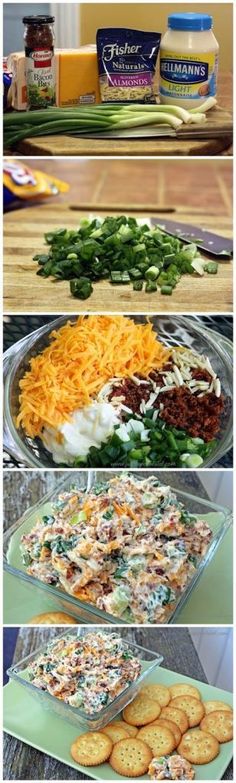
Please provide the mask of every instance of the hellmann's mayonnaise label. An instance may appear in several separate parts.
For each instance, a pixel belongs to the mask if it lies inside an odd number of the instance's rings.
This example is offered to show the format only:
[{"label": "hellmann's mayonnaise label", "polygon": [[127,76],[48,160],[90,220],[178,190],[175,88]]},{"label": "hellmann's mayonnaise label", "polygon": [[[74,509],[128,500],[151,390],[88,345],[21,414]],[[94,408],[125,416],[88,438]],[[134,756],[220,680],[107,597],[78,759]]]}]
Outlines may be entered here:
[{"label": "hellmann's mayonnaise label", "polygon": [[198,54],[193,53],[183,54],[162,49],[160,61],[160,95],[169,97],[173,99],[173,105],[176,98],[187,99],[198,99],[203,96],[215,96],[216,92],[217,79],[218,59],[217,53],[213,52]]}]

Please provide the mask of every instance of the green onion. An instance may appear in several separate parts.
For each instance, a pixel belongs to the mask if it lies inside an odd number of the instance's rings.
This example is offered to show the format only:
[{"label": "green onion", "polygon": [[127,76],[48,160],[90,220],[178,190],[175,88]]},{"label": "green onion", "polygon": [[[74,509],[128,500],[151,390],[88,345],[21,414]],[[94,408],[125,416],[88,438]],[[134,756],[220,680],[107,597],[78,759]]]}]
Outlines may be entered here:
[{"label": "green onion", "polygon": [[81,511],[76,514],[69,520],[69,524],[73,526],[82,523],[80,522],[84,522],[87,520],[87,516],[85,512],[83,511]]},{"label": "green onion", "polygon": [[[201,105],[200,110],[201,114],[203,111],[204,113],[208,111],[208,110],[212,108],[217,104],[217,100],[213,97],[208,97],[205,102]],[[199,112],[199,108],[197,107],[189,110],[191,111],[189,112],[191,115]]]},{"label": "green onion", "polygon": [[86,107],[86,109],[78,109],[73,108],[69,109],[49,108],[45,110],[41,110],[25,112],[16,112],[4,114],[4,127],[21,126],[26,124],[30,127],[35,124],[37,126],[44,123],[46,124],[50,121],[54,122],[64,120],[76,120],[81,119],[85,122],[86,120],[101,119],[105,124],[110,122],[110,118],[103,113],[98,107]]},{"label": "green onion", "polygon": [[196,454],[192,454],[187,457],[186,462],[187,467],[194,468],[200,467],[201,464],[202,466],[203,461],[202,457],[198,454],[194,453]]},{"label": "green onion", "polygon": [[198,112],[197,112],[191,115],[191,124],[197,124],[204,123],[206,120],[207,119],[205,114]]},{"label": "green onion", "polygon": [[[116,122],[114,122],[113,129],[118,129],[143,126],[150,125],[166,124],[170,126],[175,129],[179,128],[182,124],[181,120],[168,113],[158,113],[154,115],[156,116],[150,115],[149,116],[140,113],[135,116],[125,116],[122,120],[122,111]],[[112,117],[113,122],[115,119],[115,114]]]},{"label": "green onion", "polygon": [[130,456],[131,458],[139,461],[143,459],[143,450],[141,449],[132,449],[130,452]]},{"label": "green onion", "polygon": [[[158,228],[141,223],[134,218],[121,215],[117,217],[82,219],[78,228],[74,230],[63,228],[47,232],[45,238],[49,252],[36,254],[33,260],[40,266],[36,274],[44,278],[51,277],[57,280],[69,280],[72,295],[78,298],[87,298],[92,292],[92,282],[107,278],[113,285],[133,283],[134,290],[141,291],[145,281],[156,285],[146,286],[146,292],[151,293],[160,289],[161,294],[170,295],[183,274],[193,274],[197,266],[199,271],[204,274],[204,261],[197,255],[198,251],[195,242],[186,246],[176,237],[172,237]],[[213,269],[207,263],[207,267],[213,274]]]},{"label": "green onion", "polygon": [[145,287],[145,291],[148,293],[157,291],[157,283],[155,281],[149,280],[146,283]]},{"label": "green onion", "polygon": [[205,264],[203,268],[205,269],[203,270],[209,274],[217,274],[218,270],[218,263],[216,262],[210,262],[206,264]]},{"label": "green onion", "polygon": [[157,267],[153,266],[152,266],[148,268],[148,269],[145,273],[145,278],[148,280],[156,280],[159,274],[159,271]]},{"label": "green onion", "polygon": [[73,296],[80,299],[85,299],[89,298],[93,290],[93,288],[91,282],[88,278],[82,277],[81,278],[72,280],[70,282],[70,289]]},{"label": "green onion", "polygon": [[205,118],[205,112],[215,104],[215,99],[210,98],[202,105],[200,113],[194,109],[189,112],[182,108],[171,105],[165,105],[115,104],[102,104],[91,106],[62,108],[54,107],[35,111],[17,112],[10,112],[4,115],[4,143],[7,148],[17,145],[22,139],[43,135],[48,135],[58,133],[72,133],[85,134],[93,131],[98,133],[106,129],[110,131],[124,128],[141,127],[147,125],[154,125],[165,124],[176,130],[184,123],[204,122]]},{"label": "green onion", "polygon": [[138,268],[134,268],[136,267],[129,269],[129,274],[131,278],[131,279],[138,280],[142,278],[143,276],[141,270]]},{"label": "green onion", "polygon": [[[186,431],[169,426],[159,417],[154,421],[145,417],[145,426],[148,432],[148,441],[144,446],[140,433],[132,433],[131,439],[126,443],[118,437],[119,427],[100,448],[91,447],[84,463],[84,467],[115,467],[177,467],[188,468],[200,466],[215,446],[216,440],[205,443],[193,443],[194,439],[190,437]],[[183,450],[184,444],[189,444],[191,451]],[[79,458],[75,460],[74,467],[79,466]],[[136,415],[132,414],[132,419],[136,419]]]},{"label": "green onion", "polygon": [[172,286],[170,285],[165,285],[161,286],[161,294],[166,295],[171,295],[172,293]]},{"label": "green onion", "polygon": [[[183,108],[172,105],[152,104],[147,104],[141,106],[142,113],[151,112],[158,114],[163,112],[165,113],[172,114],[178,118],[185,123],[190,123],[192,120],[190,113]],[[130,103],[129,108],[129,112],[136,112],[140,111],[140,107],[137,106]]]},{"label": "green onion", "polygon": [[130,282],[130,277],[128,272],[116,271],[111,271],[111,282],[114,284],[125,284]]}]

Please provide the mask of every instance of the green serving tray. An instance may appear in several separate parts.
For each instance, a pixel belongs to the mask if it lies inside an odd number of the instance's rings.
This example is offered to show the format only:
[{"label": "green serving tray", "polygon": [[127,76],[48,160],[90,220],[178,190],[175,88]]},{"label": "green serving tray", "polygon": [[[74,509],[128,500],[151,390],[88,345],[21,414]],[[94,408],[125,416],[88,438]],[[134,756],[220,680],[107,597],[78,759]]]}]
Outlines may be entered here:
[{"label": "green serving tray", "polygon": [[[4,720],[4,730],[9,734],[80,772],[84,773],[84,779],[92,778],[101,781],[123,780],[121,776],[113,771],[108,763],[92,767],[84,767],[75,763],[70,755],[70,747],[75,738],[83,732],[77,729],[53,713],[43,709],[42,705],[23,687],[14,682],[10,682],[3,688]],[[153,683],[159,682],[168,686],[180,682],[187,682],[199,688],[203,700],[221,700],[232,706],[233,702],[232,694],[215,687],[184,676],[159,666],[158,673],[151,674],[147,682]],[[233,755],[233,742],[221,743],[219,756],[207,765],[194,765],[196,780],[206,780],[217,781],[221,779]],[[150,780],[147,774],[134,780]],[[144,663],[144,668],[149,665]]]}]

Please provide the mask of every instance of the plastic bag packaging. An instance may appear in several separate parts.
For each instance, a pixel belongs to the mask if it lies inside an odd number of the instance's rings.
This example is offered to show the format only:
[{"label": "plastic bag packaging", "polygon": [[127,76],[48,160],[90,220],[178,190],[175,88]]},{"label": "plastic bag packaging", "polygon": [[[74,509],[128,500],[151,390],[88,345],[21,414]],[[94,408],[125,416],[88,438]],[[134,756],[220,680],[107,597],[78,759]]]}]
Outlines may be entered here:
[{"label": "plastic bag packaging", "polygon": [[157,94],[156,73],[156,66],[161,37],[161,33],[141,31],[124,28],[106,28],[98,30],[96,38],[100,87],[102,102],[114,102],[155,103]]},{"label": "plastic bag packaging", "polygon": [[68,184],[52,176],[30,168],[20,162],[5,159],[3,166],[3,195],[4,211],[25,201],[28,202],[58,195],[58,194],[68,192],[69,188]]},{"label": "plastic bag packaging", "polygon": [[7,62],[7,58],[3,58],[3,108],[4,112],[7,111],[11,108],[11,94],[12,78],[12,74],[8,66]]}]

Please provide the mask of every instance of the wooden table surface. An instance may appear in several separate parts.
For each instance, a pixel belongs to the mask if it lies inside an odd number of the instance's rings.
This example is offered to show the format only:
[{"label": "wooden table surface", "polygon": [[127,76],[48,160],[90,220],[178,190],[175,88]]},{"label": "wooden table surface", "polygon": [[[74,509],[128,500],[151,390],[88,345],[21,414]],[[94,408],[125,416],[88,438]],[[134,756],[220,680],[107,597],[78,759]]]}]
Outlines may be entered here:
[{"label": "wooden table surface", "polygon": [[[37,275],[38,265],[33,259],[34,254],[45,252],[44,233],[60,227],[77,228],[79,220],[86,212],[71,210],[69,205],[55,204],[28,207],[23,211],[8,212],[4,220],[4,313],[46,312],[55,313],[105,312],[122,312],[137,313],[158,311],[175,313],[192,312],[232,312],[232,263],[228,260],[220,260],[217,275],[192,276],[186,275],[182,277],[172,296],[164,297],[158,292],[148,294],[143,291],[134,291],[132,285],[111,285],[109,281],[104,279],[94,283],[92,296],[84,302],[71,296],[69,281],[56,281],[50,278],[46,279]],[[191,215],[187,212],[181,214],[181,221],[198,226],[214,231],[216,227],[215,217],[207,214]],[[231,218],[220,216],[217,221],[217,233],[227,237],[231,237]],[[164,218],[161,214],[153,213],[161,222]],[[143,210],[137,216],[149,216]]]},{"label": "wooden table surface", "polygon": [[[206,677],[188,630],[184,628],[169,628],[156,629],[150,628],[140,629],[120,629],[121,634],[132,641],[158,652],[164,656],[164,666],[177,672],[206,682]],[[50,757],[30,747],[9,735],[4,736],[4,780],[89,780],[80,773]],[[54,629],[30,628],[22,628],[19,632],[14,657],[14,664],[51,638],[58,632]],[[230,764],[223,777],[224,780],[233,780],[232,764]]]},{"label": "wooden table surface", "polygon": [[[219,109],[213,110],[209,117],[208,123],[212,126],[212,133],[209,139],[194,139],[194,125],[192,139],[188,140],[184,138],[185,130],[180,130],[176,138],[148,138],[142,140],[132,139],[108,139],[76,138],[59,135],[26,139],[18,144],[14,152],[29,156],[144,156],[197,156],[232,155],[232,77],[231,73],[224,73],[219,75],[218,100]],[[222,135],[216,137],[220,129]]]}]

